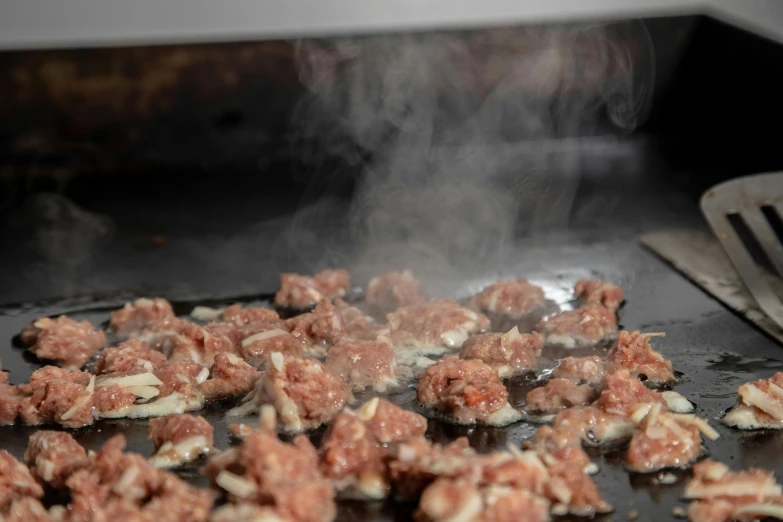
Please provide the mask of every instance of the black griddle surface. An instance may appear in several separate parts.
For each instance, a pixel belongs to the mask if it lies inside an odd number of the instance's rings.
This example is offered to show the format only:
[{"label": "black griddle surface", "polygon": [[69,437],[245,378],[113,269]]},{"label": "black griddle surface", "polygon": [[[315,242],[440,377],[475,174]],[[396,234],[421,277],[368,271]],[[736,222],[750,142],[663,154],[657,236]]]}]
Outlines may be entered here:
[{"label": "black griddle surface", "polygon": [[[623,328],[666,332],[666,338],[653,340],[654,346],[672,360],[681,377],[675,389],[696,403],[696,414],[708,419],[721,435],[717,441],[704,441],[710,456],[736,468],[759,466],[783,476],[783,433],[773,431],[739,432],[723,426],[718,422],[724,411],[735,403],[737,386],[746,381],[768,377],[783,367],[783,348],[728,311],[639,246],[626,243],[581,248],[576,253],[560,249],[560,273],[536,270],[527,262],[500,275],[529,274],[534,281],[548,283],[547,289],[562,292],[578,277],[596,275],[609,277],[626,287],[626,304],[620,311],[620,321]],[[638,511],[640,520],[673,520],[672,507],[687,505],[679,499],[689,472],[675,471],[676,483],[660,484],[659,474],[630,474],[623,469],[623,450],[617,449],[588,450],[600,469],[595,479],[606,499],[615,506],[615,512],[597,520],[624,520],[630,511]],[[121,305],[124,299],[109,301],[81,301],[4,309],[0,314],[0,335],[4,344],[0,352],[4,368],[10,371],[11,383],[24,382],[39,364],[11,341],[26,323],[39,316],[66,313],[100,324],[108,319],[108,311]],[[472,446],[482,452],[505,448],[509,443],[517,446],[534,433],[537,426],[523,422],[504,428],[455,426],[430,418],[428,434],[432,439],[443,442],[466,435]],[[96,449],[113,434],[124,433],[128,440],[128,449],[148,455],[154,447],[147,439],[147,421],[123,420],[103,420],[88,428],[72,431],[77,440],[89,449]],[[409,520],[416,504],[352,502],[339,502],[339,520]],[[224,450],[231,445],[223,416],[230,404],[213,404],[200,413],[215,425],[215,446]],[[2,447],[21,458],[29,435],[40,428],[12,426],[2,428]],[[519,406],[532,385],[531,378],[515,378],[508,383],[512,404]],[[183,478],[200,486],[207,486],[206,481],[198,473],[199,462],[177,471]],[[399,404],[415,409],[415,391],[412,387],[391,397]],[[604,259],[601,273],[592,273],[567,266],[588,266],[599,257]],[[463,295],[484,282],[473,282],[456,293]],[[185,312],[198,303],[178,303],[179,311]],[[606,248],[614,249],[614,262],[606,263]],[[311,434],[315,442],[322,436],[321,430]]]}]

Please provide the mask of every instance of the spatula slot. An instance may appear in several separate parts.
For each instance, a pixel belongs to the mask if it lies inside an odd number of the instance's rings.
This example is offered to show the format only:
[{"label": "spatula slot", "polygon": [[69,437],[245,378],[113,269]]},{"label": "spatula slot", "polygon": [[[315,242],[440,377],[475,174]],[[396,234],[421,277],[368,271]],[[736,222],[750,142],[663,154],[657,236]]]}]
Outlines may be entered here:
[{"label": "spatula slot", "polygon": [[779,242],[783,244],[783,219],[777,209],[771,205],[765,205],[761,207],[762,213],[769,223],[778,238]]},{"label": "spatula slot", "polygon": [[740,240],[757,265],[761,266],[772,273],[776,272],[771,262],[760,243],[747,224],[741,214],[737,213],[728,213],[726,217]]}]

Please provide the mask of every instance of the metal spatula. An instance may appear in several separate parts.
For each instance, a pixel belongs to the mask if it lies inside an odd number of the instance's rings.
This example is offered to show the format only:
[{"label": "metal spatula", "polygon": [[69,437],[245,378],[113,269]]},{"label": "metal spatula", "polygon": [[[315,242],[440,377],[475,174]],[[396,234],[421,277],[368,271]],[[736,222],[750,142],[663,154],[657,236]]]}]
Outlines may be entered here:
[{"label": "metal spatula", "polygon": [[701,198],[701,210],[748,289],[762,310],[783,329],[783,296],[778,296],[765,279],[764,271],[775,271],[779,277],[783,277],[783,172],[754,175],[725,182],[710,189]]}]

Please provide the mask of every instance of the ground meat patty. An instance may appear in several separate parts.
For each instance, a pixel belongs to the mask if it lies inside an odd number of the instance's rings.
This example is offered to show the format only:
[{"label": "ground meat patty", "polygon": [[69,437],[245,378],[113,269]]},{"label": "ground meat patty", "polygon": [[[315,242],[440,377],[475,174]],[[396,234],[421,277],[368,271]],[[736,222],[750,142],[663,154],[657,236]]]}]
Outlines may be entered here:
[{"label": "ground meat patty", "polygon": [[580,280],[575,284],[574,291],[575,297],[582,299],[586,305],[601,305],[614,312],[619,308],[623,300],[624,294],[623,289],[609,282],[594,280]]},{"label": "ground meat patty", "polygon": [[94,420],[93,414],[94,410],[93,400],[94,384],[94,377],[89,373],[76,370],[68,370],[53,366],[46,366],[33,372],[28,383],[17,387],[26,397],[20,402],[20,417],[25,424],[32,425],[38,425],[46,423],[57,423],[69,428],[77,428],[92,424]]},{"label": "ground meat patty", "polygon": [[368,284],[365,299],[366,303],[379,313],[386,313],[394,311],[399,307],[422,303],[426,300],[419,293],[420,282],[414,278],[412,272],[406,270],[402,272],[393,272],[373,278]]},{"label": "ground meat patty", "polygon": [[396,373],[397,366],[395,356],[389,339],[381,336],[371,341],[356,341],[346,337],[342,338],[339,342],[329,349],[325,362],[326,367],[346,380],[352,388],[359,390],[370,387],[379,392],[383,392],[398,385]]},{"label": "ground meat patty", "polygon": [[263,377],[259,380],[256,400],[261,404],[272,404],[277,411],[282,428],[287,431],[297,432],[317,427],[327,422],[339,412],[351,397],[350,389],[347,383],[339,376],[333,373],[316,359],[291,357],[276,353],[271,355],[269,368]]},{"label": "ground meat patty", "polygon": [[508,316],[514,318],[519,318],[543,307],[545,303],[545,295],[543,289],[535,285],[530,284],[525,278],[512,281],[499,279],[494,283],[471,298],[471,303],[479,310]]},{"label": "ground meat patty", "polygon": [[581,406],[590,404],[595,398],[597,394],[596,390],[589,385],[577,385],[572,381],[565,379],[559,379],[555,378],[549,380],[545,386],[536,388],[530,391],[526,397],[526,410],[539,413],[552,413],[562,409],[574,406]]},{"label": "ground meat patty", "polygon": [[15,423],[19,415],[22,400],[26,396],[14,385],[8,384],[8,373],[0,370],[0,426],[11,425]]},{"label": "ground meat patty", "polygon": [[489,333],[473,335],[464,342],[459,356],[465,359],[479,359],[492,367],[498,374],[502,378],[527,371],[534,370],[544,344],[544,338],[540,333],[520,334],[518,328],[514,328],[505,334]]},{"label": "ground meat patty", "polygon": [[299,435],[290,443],[281,442],[275,434],[267,430],[257,430],[248,434],[239,448],[235,448],[211,458],[205,469],[205,474],[218,486],[227,492],[232,503],[239,505],[246,503],[267,507],[284,519],[299,522],[331,522],[336,517],[335,492],[333,486],[321,473],[318,453],[306,437]]},{"label": "ground meat patty", "polygon": [[228,307],[222,312],[221,317],[224,321],[232,323],[238,327],[244,326],[253,323],[271,323],[280,322],[281,320],[277,312],[270,309],[258,307],[244,307],[240,304],[235,304]]},{"label": "ground meat patty", "polygon": [[650,341],[650,335],[643,334],[638,331],[631,332],[622,331],[618,334],[615,346],[610,352],[608,357],[607,372],[612,373],[620,369],[627,369],[633,377],[643,379],[649,384],[655,385],[670,384],[675,382],[676,378],[673,372],[671,361],[664,359],[663,355],[651,348]]},{"label": "ground meat patty", "polygon": [[140,298],[132,303],[126,303],[122,309],[112,312],[108,328],[120,336],[129,337],[149,328],[164,329],[167,323],[177,320],[170,302],[162,298]]},{"label": "ground meat patty", "polygon": [[455,356],[449,356],[428,367],[417,386],[417,398],[425,406],[432,407],[452,420],[461,424],[471,424],[480,422],[497,425],[504,425],[519,419],[520,415],[508,405],[508,392],[493,369],[482,361],[476,360],[463,360]]},{"label": "ground meat patty", "polygon": [[124,376],[156,371],[166,363],[166,356],[151,348],[148,343],[135,339],[130,339],[120,343],[116,346],[102,350],[95,364],[95,375]]},{"label": "ground meat patty", "polygon": [[257,370],[235,355],[227,353],[217,354],[211,369],[210,377],[199,385],[199,390],[204,396],[205,400],[213,400],[244,396],[251,392],[255,387],[259,374]]},{"label": "ground meat patty", "polygon": [[408,346],[445,346],[453,348],[461,346],[470,335],[488,329],[490,325],[489,319],[485,316],[463,307],[450,299],[438,299],[430,302],[402,307],[387,316],[393,342],[397,345]]},{"label": "ground meat patty", "polygon": [[633,435],[627,452],[626,465],[630,470],[643,473],[651,472],[666,468],[687,468],[702,454],[700,429],[694,424],[681,422],[678,416],[662,412],[660,404],[656,404],[642,421],[638,431]]},{"label": "ground meat patty", "polygon": [[779,519],[783,516],[783,497],[780,486],[775,480],[772,472],[756,468],[737,472],[731,470],[721,463],[708,459],[693,466],[693,477],[685,488],[685,498],[695,500],[688,508],[689,521],[698,522],[728,522],[732,520],[748,521],[762,519],[772,516]]},{"label": "ground meat patty", "polygon": [[349,305],[340,299],[336,299],[334,303],[327,301],[320,302],[312,312],[300,315],[287,320],[284,325],[297,340],[310,346],[330,347],[337,343],[342,337],[346,336],[356,339],[373,339],[376,335],[373,321],[356,308]]},{"label": "ground meat patty", "polygon": [[345,296],[351,289],[350,274],[345,270],[339,269],[337,270],[325,270],[312,277],[288,273],[281,274],[281,285],[274,299],[275,306],[284,308],[305,309],[323,301]]},{"label": "ground meat patty", "polygon": [[552,377],[557,378],[567,379],[579,384],[584,384],[597,385],[603,382],[605,373],[603,360],[597,356],[587,356],[585,357],[569,357],[561,359],[558,365],[552,372]]},{"label": "ground meat patty", "polygon": [[55,319],[44,317],[37,319],[23,330],[21,337],[22,341],[29,346],[29,350],[40,359],[54,361],[59,365],[68,368],[80,368],[94,356],[107,342],[103,332],[94,328],[88,321],[78,322],[66,316],[62,315]]},{"label": "ground meat patty", "polygon": [[163,520],[175,522],[202,522],[208,519],[214,499],[214,492],[193,487],[172,474],[158,470],[139,455],[122,452],[126,442],[122,435],[117,435],[105,443],[101,450],[91,457],[89,466],[76,472],[67,479],[66,485],[70,492],[71,502],[68,507],[70,516],[75,520],[110,520],[116,518],[120,520]]},{"label": "ground meat patty", "polygon": [[208,454],[214,447],[214,430],[211,424],[203,417],[186,414],[176,414],[150,420],[148,437],[155,445],[156,453],[149,461],[158,468],[165,468],[174,467],[195,460],[200,456]]},{"label": "ground meat patty", "polygon": [[547,337],[547,341],[552,343],[561,344],[567,347],[573,347],[580,344],[594,343],[610,337],[617,331],[617,322],[614,312],[600,305],[587,305],[574,310],[560,312],[546,318],[539,324],[539,330]]},{"label": "ground meat patty", "polygon": [[630,416],[639,404],[659,404],[666,408],[666,401],[660,393],[647,388],[637,379],[632,378],[627,370],[621,370],[606,377],[605,381],[595,405],[611,415]]},{"label": "ground meat patty", "polygon": [[62,487],[68,477],[78,470],[88,466],[88,461],[86,451],[69,433],[43,430],[35,433],[30,437],[24,456],[24,461],[29,467],[34,476],[44,483],[58,489]]},{"label": "ground meat patty", "polygon": [[41,486],[35,479],[29,469],[6,450],[0,450],[0,510],[2,510],[10,504],[14,498],[27,496],[40,499],[43,495],[43,490]]}]

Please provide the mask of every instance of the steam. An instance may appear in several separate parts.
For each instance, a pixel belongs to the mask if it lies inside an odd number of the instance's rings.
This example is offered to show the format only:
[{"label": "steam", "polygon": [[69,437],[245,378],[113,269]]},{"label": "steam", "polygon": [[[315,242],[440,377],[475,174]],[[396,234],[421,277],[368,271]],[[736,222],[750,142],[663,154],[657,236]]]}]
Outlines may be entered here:
[{"label": "steam", "polygon": [[[290,232],[289,246],[297,257],[309,257],[314,246],[328,253],[318,264],[348,266],[361,280],[386,270],[408,268],[427,281],[442,281],[473,276],[500,267],[520,238],[544,238],[548,232],[566,228],[578,184],[580,137],[593,135],[603,120],[621,132],[630,132],[646,117],[654,81],[652,47],[643,26],[631,23],[496,29],[470,32],[361,37],[299,42],[297,50],[301,79],[308,91],[295,117],[303,143],[309,146],[311,167],[319,170]],[[349,208],[337,198],[322,198],[322,194],[345,193],[352,177],[345,172],[359,172]],[[334,170],[336,160],[346,171]]]}]

